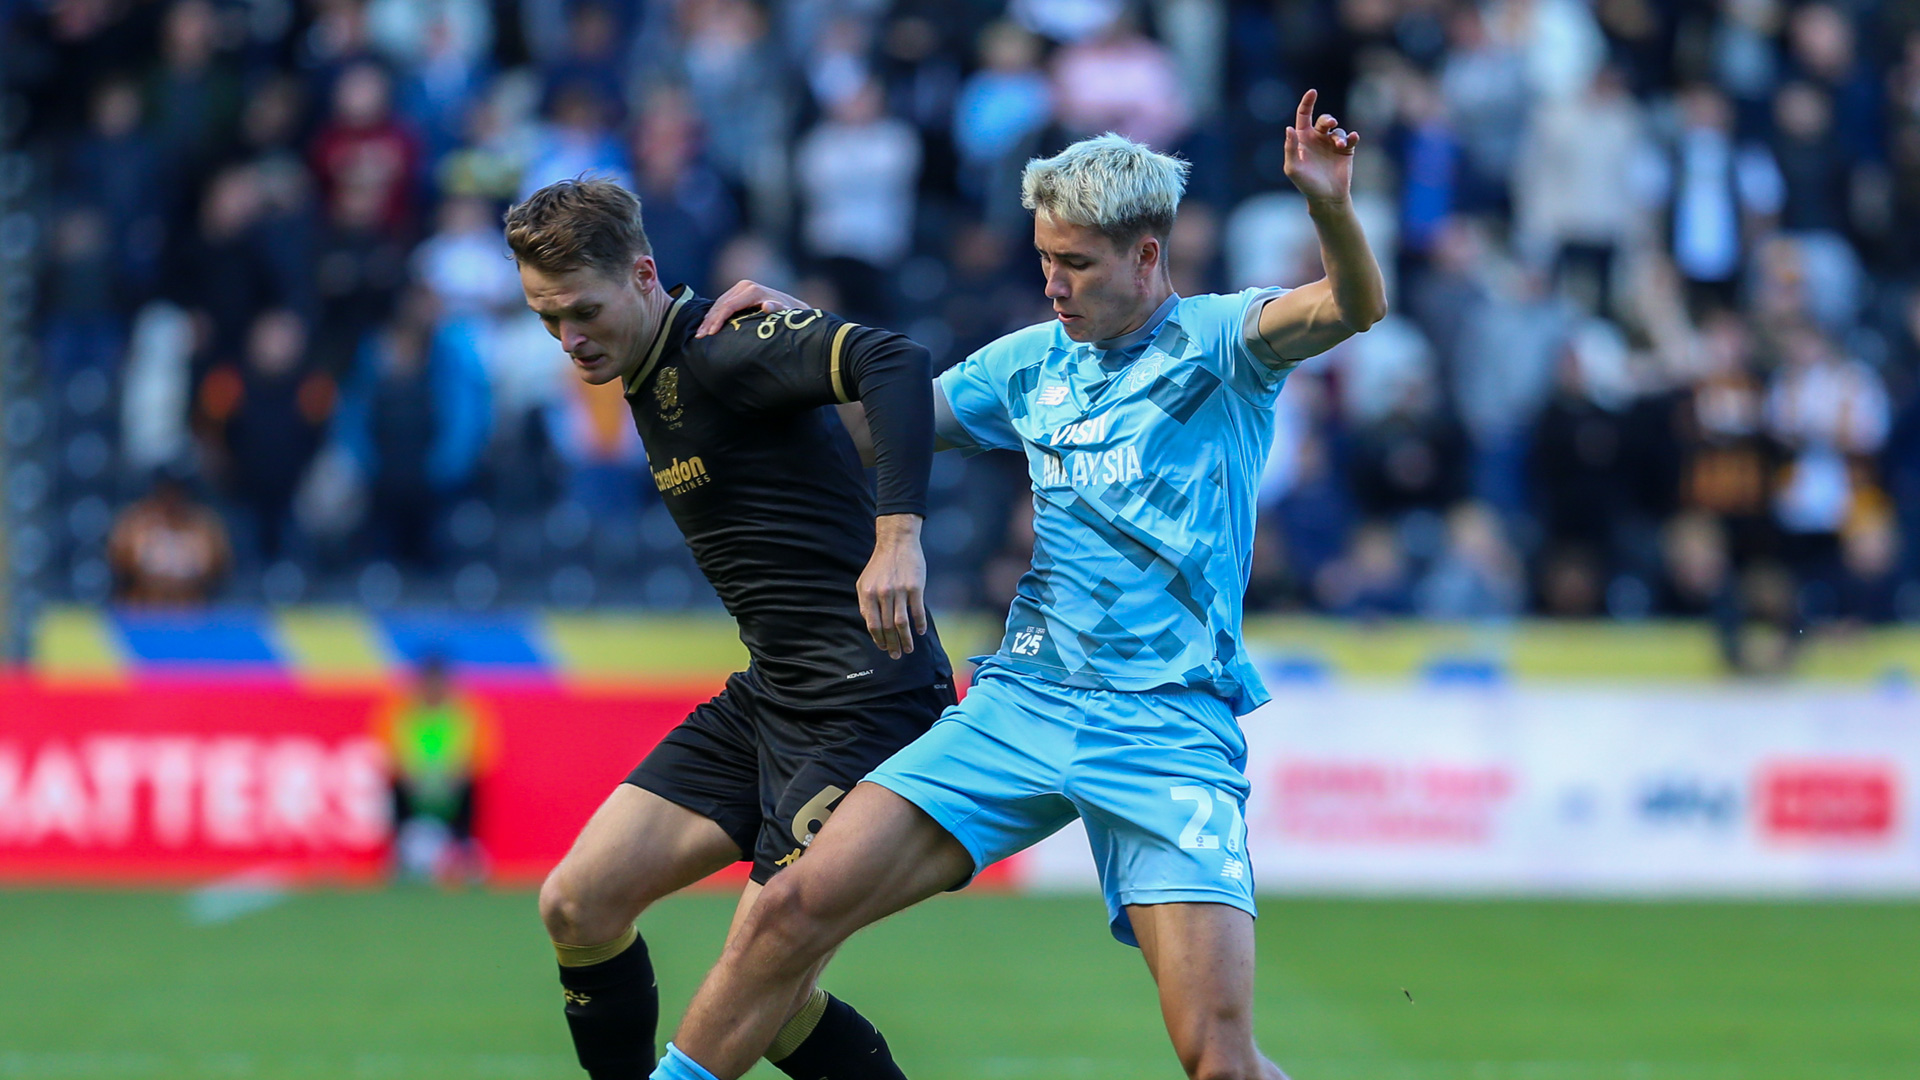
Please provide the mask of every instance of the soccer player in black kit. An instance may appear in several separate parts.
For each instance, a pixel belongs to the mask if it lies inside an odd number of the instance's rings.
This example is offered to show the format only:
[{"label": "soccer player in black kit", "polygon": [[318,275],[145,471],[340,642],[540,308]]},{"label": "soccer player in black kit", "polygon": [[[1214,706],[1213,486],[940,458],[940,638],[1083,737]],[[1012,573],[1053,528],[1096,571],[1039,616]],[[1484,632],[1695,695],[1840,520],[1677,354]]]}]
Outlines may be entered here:
[{"label": "soccer player in black kit", "polygon": [[[741,859],[753,864],[735,924],[772,873],[798,859],[836,804],[869,770],[927,730],[954,697],[951,669],[923,608],[925,569],[919,538],[932,453],[929,354],[906,338],[814,310],[740,315],[709,336],[695,336],[710,303],[684,286],[666,289],[649,251],[638,199],[615,183],[587,178],[550,184],[508,211],[504,223],[526,298],[590,384],[621,380],[658,489],[749,650],[751,664],[668,734],[599,808],[541,889],[540,912],[558,953],[565,1011],[581,1064],[595,1080],[644,1078],[654,1065],[658,999],[651,963],[634,921],[649,904]],[[883,1037],[854,1009],[809,985],[767,1059],[798,1080],[902,1080]],[[830,406],[858,401],[865,408],[877,477],[872,492],[853,442]]]}]

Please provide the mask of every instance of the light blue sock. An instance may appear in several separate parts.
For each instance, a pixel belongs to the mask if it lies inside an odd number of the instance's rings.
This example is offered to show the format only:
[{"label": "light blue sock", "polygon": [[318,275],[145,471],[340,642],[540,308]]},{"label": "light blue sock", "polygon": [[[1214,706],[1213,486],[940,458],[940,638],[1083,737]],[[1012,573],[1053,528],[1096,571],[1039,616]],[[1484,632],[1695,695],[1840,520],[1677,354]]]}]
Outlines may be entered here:
[{"label": "light blue sock", "polygon": [[666,1046],[664,1055],[658,1062],[649,1080],[719,1080],[716,1076],[700,1065],[676,1047],[673,1043],[669,1042]]}]

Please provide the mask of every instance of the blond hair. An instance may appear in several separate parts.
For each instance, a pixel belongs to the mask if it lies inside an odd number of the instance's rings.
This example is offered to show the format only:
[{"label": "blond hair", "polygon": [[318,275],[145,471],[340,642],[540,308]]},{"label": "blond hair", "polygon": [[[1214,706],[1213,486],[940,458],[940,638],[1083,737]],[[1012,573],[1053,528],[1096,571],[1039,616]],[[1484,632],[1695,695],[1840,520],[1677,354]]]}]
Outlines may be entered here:
[{"label": "blond hair", "polygon": [[1147,233],[1166,240],[1185,189],[1190,164],[1111,132],[1076,142],[1051,158],[1029,160],[1022,175],[1022,204],[1029,211],[1099,231],[1117,244],[1127,244]]}]

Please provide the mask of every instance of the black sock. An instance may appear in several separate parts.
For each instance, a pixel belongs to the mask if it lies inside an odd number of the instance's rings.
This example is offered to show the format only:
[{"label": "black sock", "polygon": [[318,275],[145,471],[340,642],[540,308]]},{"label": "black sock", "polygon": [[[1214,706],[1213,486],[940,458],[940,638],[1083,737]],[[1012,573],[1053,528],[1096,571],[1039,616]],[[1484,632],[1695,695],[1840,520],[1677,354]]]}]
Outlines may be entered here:
[{"label": "black sock", "polygon": [[559,972],[566,1002],[565,1012],[580,1064],[593,1080],[646,1080],[657,1059],[655,1041],[659,1010],[657,985],[647,946],[636,934],[630,946],[607,960],[583,965],[560,965]]},{"label": "black sock", "polygon": [[772,1064],[795,1080],[907,1080],[893,1059],[886,1040],[869,1021],[849,1005],[830,995],[825,995],[825,1007],[812,1031],[792,1051]]}]

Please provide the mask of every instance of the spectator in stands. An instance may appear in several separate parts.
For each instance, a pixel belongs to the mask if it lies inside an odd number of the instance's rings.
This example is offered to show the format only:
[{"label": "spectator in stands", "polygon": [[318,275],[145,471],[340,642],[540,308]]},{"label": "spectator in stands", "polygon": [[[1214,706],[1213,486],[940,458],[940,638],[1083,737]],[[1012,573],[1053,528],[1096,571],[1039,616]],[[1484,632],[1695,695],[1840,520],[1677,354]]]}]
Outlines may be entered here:
[{"label": "spectator in stands", "polygon": [[1765,389],[1755,365],[1753,336],[1744,321],[1729,311],[1710,313],[1699,332],[1698,361],[1701,368],[1683,399],[1675,422],[1680,434],[1680,505],[1720,520],[1730,532],[1729,547],[1739,566],[1756,556],[1774,551],[1771,503],[1777,452],[1764,427]]},{"label": "spectator in stands", "polygon": [[1487,12],[1477,3],[1454,4],[1447,19],[1448,50],[1440,70],[1440,87],[1451,123],[1472,129],[1475,137],[1463,143],[1459,203],[1464,212],[1479,213],[1502,210],[1509,204],[1510,185],[1525,134],[1534,96],[1521,54],[1505,36],[1494,33],[1487,23]]},{"label": "spectator in stands", "polygon": [[1519,558],[1506,539],[1500,517],[1482,504],[1464,502],[1448,511],[1446,544],[1437,562],[1415,589],[1416,608],[1423,617],[1450,620],[1510,617],[1519,613],[1526,598],[1524,575]]},{"label": "spectator in stands", "polygon": [[468,0],[376,0],[374,29],[387,54],[402,66],[396,94],[397,109],[421,139],[425,159],[431,166],[461,142],[470,101],[484,92],[490,73],[487,52],[492,33],[489,5]]},{"label": "spectator in stands", "polygon": [[1338,346],[1331,357],[1339,376],[1347,483],[1361,514],[1391,521],[1414,509],[1439,512],[1462,494],[1458,481],[1464,461],[1464,441],[1456,422],[1444,407],[1431,348],[1410,321],[1394,318],[1375,326],[1385,333],[1358,336]]},{"label": "spectator in stands", "polygon": [[609,120],[613,106],[590,87],[579,83],[564,83],[557,89],[548,109],[548,121],[540,126],[529,160],[519,182],[519,199],[557,180],[587,175],[611,179],[631,188],[633,183],[626,155]]},{"label": "spectator in stands", "polygon": [[1910,290],[1904,308],[1896,354],[1902,357],[1900,370],[1907,387],[1904,402],[1895,414],[1882,454],[1881,471],[1893,508],[1896,532],[1903,538],[1905,553],[1901,559],[1902,573],[1907,581],[1920,583],[1920,385],[1920,319],[1920,286]]},{"label": "spectator in stands", "polygon": [[1519,158],[1515,182],[1515,225],[1520,249],[1533,259],[1559,268],[1563,288],[1572,288],[1588,312],[1609,313],[1616,254],[1643,233],[1644,176],[1651,164],[1643,114],[1618,68],[1606,67],[1581,94],[1544,100],[1533,115]]},{"label": "spectator in stands", "polygon": [[563,50],[549,62],[542,65],[541,76],[545,99],[549,106],[555,106],[563,93],[577,91],[599,103],[603,110],[615,111],[626,98],[624,59],[621,47],[621,27],[613,9],[597,1],[572,4],[566,18],[566,37]]},{"label": "spectator in stands", "polygon": [[794,164],[804,207],[802,230],[808,254],[817,259],[838,293],[846,315],[859,321],[884,323],[891,309],[891,283],[887,274],[908,254],[914,226],[914,194],[921,166],[920,134],[908,123],[885,114],[881,86],[869,78],[829,105],[826,118],[798,141]]},{"label": "spectator in stands", "polygon": [[1559,359],[1555,390],[1536,422],[1528,452],[1533,496],[1546,551],[1575,550],[1610,577],[1619,568],[1622,533],[1638,522],[1631,461],[1634,450],[1629,406],[1632,402],[1625,343],[1609,323],[1593,319],[1568,341]]},{"label": "spectator in stands", "polygon": [[723,179],[704,159],[699,121],[684,90],[662,86],[651,91],[632,131],[633,170],[644,208],[647,233],[657,264],[669,267],[685,281],[702,290],[711,279],[714,256],[738,226],[738,211]]},{"label": "spectator in stands", "polygon": [[338,227],[370,229],[388,238],[400,238],[416,225],[416,196],[420,189],[424,166],[419,138],[392,113],[392,79],[379,65],[364,61],[347,67],[334,85],[330,118],[315,135],[311,151],[312,167],[331,221]]},{"label": "spectator in stands", "polygon": [[1008,230],[1024,220],[1024,212],[1018,212],[1018,172],[1037,147],[1037,137],[1052,118],[1052,85],[1039,67],[1040,41],[1010,20],[989,24],[979,37],[979,69],[969,76],[960,91],[953,116],[953,139],[960,158],[960,190],[985,208],[990,223]]},{"label": "spectator in stands", "polygon": [[1180,149],[1191,130],[1195,118],[1169,49],[1141,33],[1130,15],[1121,12],[1101,31],[1062,48],[1052,60],[1053,97],[1058,123],[1072,139],[1112,130],[1160,150]]},{"label": "spectator in stands", "polygon": [[1324,569],[1346,550],[1355,514],[1350,482],[1342,470],[1336,447],[1337,411],[1328,384],[1329,380],[1311,366],[1291,374],[1287,390],[1276,403],[1275,445],[1262,477],[1259,527],[1272,527],[1290,588],[1304,594]]},{"label": "spectator in stands", "polygon": [[412,258],[414,275],[430,290],[446,315],[490,320],[525,303],[518,277],[503,241],[492,204],[480,197],[456,196],[443,200],[438,216],[438,229],[415,249]]},{"label": "spectator in stands", "polygon": [[124,318],[126,287],[116,261],[109,216],[97,207],[81,206],[64,211],[55,223],[47,269],[43,280],[44,300],[42,337],[47,371],[64,375],[86,367],[112,369],[119,364],[126,337]]},{"label": "spectator in stands", "polygon": [[249,561],[263,566],[289,553],[294,494],[321,443],[337,397],[334,382],[324,371],[315,370],[307,359],[308,328],[298,313],[279,307],[259,314],[249,332],[243,367],[224,364],[213,369],[201,385],[202,413],[214,427],[215,445],[230,492],[244,521],[242,550]]},{"label": "spectator in stands", "polygon": [[208,0],[175,0],[166,13],[162,27],[159,60],[147,79],[146,115],[150,118],[161,162],[171,173],[163,182],[170,186],[196,186],[232,137],[243,103],[240,77],[218,53],[219,28],[214,7]]},{"label": "spectator in stands", "polygon": [[[1828,118],[1835,135],[1834,155],[1844,169],[1864,160],[1880,160],[1885,150],[1885,94],[1880,74],[1860,55],[1853,16],[1834,3],[1816,2],[1797,5],[1788,20],[1789,71],[1819,89],[1828,104]],[[1783,169],[1791,166],[1785,157],[1781,158]]]},{"label": "spectator in stands", "polygon": [[1680,93],[1682,123],[1656,191],[1671,206],[1670,239],[1673,259],[1688,283],[1696,311],[1711,307],[1736,308],[1740,272],[1759,220],[1777,214],[1783,201],[1783,182],[1771,153],[1759,145],[1736,142],[1733,110],[1724,93],[1709,84],[1693,84]]},{"label": "spectator in stands", "polygon": [[259,215],[254,230],[263,257],[271,267],[277,299],[312,320],[316,311],[311,269],[320,222],[314,182],[301,147],[306,100],[299,80],[281,75],[252,89],[241,120],[240,162],[248,167],[259,192]]},{"label": "spectator in stands", "polygon": [[1878,511],[1880,499],[1874,460],[1887,436],[1890,404],[1878,375],[1861,361],[1844,357],[1827,337],[1809,326],[1793,331],[1785,342],[1785,364],[1776,374],[1765,405],[1768,433],[1787,450],[1787,464],[1775,498],[1775,512],[1787,541],[1785,554],[1801,585],[1801,607],[1808,618],[1817,619],[1837,615],[1841,533],[1858,514]]},{"label": "spectator in stands", "polygon": [[1365,619],[1413,614],[1412,571],[1405,552],[1391,525],[1374,521],[1357,529],[1345,554],[1322,567],[1313,582],[1314,594],[1321,608],[1332,615]]},{"label": "spectator in stands", "polygon": [[259,226],[266,209],[264,192],[257,173],[250,167],[238,165],[223,169],[210,180],[201,199],[197,227],[171,250],[163,284],[167,295],[197,319],[204,353],[211,356],[236,356],[242,351],[247,328],[258,312],[285,299],[273,259],[268,254]]},{"label": "spectator in stands", "polygon": [[1883,236],[1888,263],[1910,274],[1920,269],[1920,25],[1907,31],[1899,61],[1888,77],[1889,114],[1885,132],[1890,168],[1889,227]]},{"label": "spectator in stands", "polygon": [[111,529],[107,555],[114,578],[114,597],[118,602],[136,606],[189,607],[206,605],[229,570],[231,558],[227,535],[216,513],[193,500],[179,476],[163,474],[156,478],[150,495],[124,509]]},{"label": "spectator in stands", "polygon": [[415,569],[435,569],[439,566],[438,531],[446,505],[471,484],[488,441],[492,418],[489,389],[476,330],[470,319],[441,319],[431,294],[418,285],[410,287],[390,323],[364,340],[351,382],[346,385],[336,423],[336,434],[369,479],[374,549]]},{"label": "spectator in stands", "polygon": [[767,14],[751,0],[689,0],[678,7],[678,36],[661,53],[676,56],[675,73],[685,84],[703,123],[710,161],[728,182],[747,192],[752,215],[761,228],[777,228],[786,222],[789,132],[793,109],[781,76],[785,66],[770,35]]},{"label": "spectator in stands", "polygon": [[1453,375],[1454,393],[1471,446],[1470,489],[1474,496],[1507,515],[1524,514],[1530,506],[1524,489],[1530,432],[1551,391],[1555,371],[1573,325],[1571,305],[1550,289],[1547,274],[1537,269],[1523,269],[1463,321]]},{"label": "spectator in stands", "polygon": [[1898,574],[1901,540],[1895,519],[1882,498],[1863,500],[1843,527],[1837,616],[1856,623],[1879,624],[1895,621],[1913,604],[1911,586],[1903,587]]},{"label": "spectator in stands", "polygon": [[1828,92],[1811,83],[1798,81],[1782,85],[1774,100],[1774,131],[1773,155],[1783,182],[1779,226],[1793,231],[1841,233],[1847,229],[1850,180],[1849,154],[1835,131],[1834,103]]},{"label": "spectator in stands", "polygon": [[97,208],[105,215],[106,239],[113,278],[125,283],[125,292],[118,298],[123,305],[146,292],[153,282],[166,230],[165,211],[171,208],[172,190],[164,181],[159,148],[142,126],[143,105],[138,84],[124,77],[109,76],[94,88],[87,132],[66,156],[60,180],[61,196],[77,205]]}]

